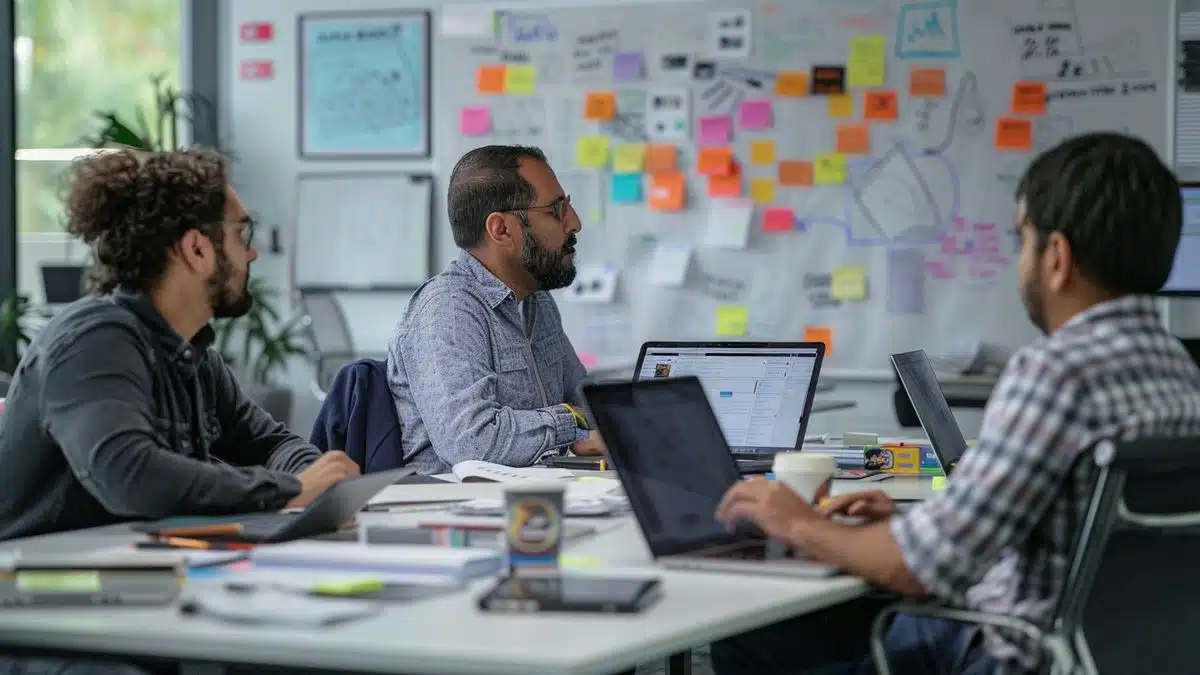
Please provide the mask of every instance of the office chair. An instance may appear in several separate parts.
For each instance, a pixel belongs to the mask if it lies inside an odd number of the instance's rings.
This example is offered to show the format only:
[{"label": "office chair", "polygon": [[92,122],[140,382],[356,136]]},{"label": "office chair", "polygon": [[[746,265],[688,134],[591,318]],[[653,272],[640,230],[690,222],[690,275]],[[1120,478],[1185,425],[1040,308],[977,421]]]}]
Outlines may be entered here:
[{"label": "office chair", "polygon": [[300,293],[300,302],[306,318],[305,323],[313,349],[311,353],[314,369],[314,377],[311,385],[314,395],[322,401],[334,378],[341,368],[354,360],[356,352],[349,326],[340,303],[332,291],[304,291]]}]

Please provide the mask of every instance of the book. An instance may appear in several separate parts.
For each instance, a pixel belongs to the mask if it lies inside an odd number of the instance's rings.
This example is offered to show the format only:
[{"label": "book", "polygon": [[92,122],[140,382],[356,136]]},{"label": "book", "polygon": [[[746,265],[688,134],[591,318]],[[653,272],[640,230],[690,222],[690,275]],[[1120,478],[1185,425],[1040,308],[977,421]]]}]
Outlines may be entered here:
[{"label": "book", "polygon": [[455,464],[452,468],[452,472],[459,482],[517,482],[553,480],[572,480],[576,477],[568,469],[544,467],[511,467],[479,460],[468,460]]},{"label": "book", "polygon": [[372,545],[354,543],[299,540],[280,544],[259,546],[251,553],[251,560],[256,567],[284,567],[352,572],[367,572],[379,574],[425,575],[459,579],[472,579],[499,573],[503,567],[503,557],[498,552],[485,549],[419,545]]}]

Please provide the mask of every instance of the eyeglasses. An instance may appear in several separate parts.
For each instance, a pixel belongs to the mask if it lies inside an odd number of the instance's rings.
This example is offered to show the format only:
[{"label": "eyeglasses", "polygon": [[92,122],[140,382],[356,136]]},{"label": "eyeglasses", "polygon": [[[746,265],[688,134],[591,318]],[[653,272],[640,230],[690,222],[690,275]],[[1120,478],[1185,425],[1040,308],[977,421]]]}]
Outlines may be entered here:
[{"label": "eyeglasses", "polygon": [[249,249],[253,244],[256,227],[256,221],[248,217],[240,221],[235,221],[237,225],[241,226],[239,233],[243,243]]},{"label": "eyeglasses", "polygon": [[518,213],[535,210],[540,211],[549,210],[550,214],[557,220],[561,222],[565,219],[568,209],[572,209],[571,200],[571,196],[568,195],[559,197],[548,204],[528,206],[520,208],[506,209],[499,212],[506,213]]}]

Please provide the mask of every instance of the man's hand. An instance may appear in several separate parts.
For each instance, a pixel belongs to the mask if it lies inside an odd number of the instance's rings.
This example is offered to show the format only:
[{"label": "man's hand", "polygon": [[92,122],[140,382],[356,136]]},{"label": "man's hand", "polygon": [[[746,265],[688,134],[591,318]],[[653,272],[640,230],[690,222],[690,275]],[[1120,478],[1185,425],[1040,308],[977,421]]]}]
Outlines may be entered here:
[{"label": "man's hand", "polygon": [[740,520],[754,523],[769,537],[792,543],[792,529],[805,521],[821,517],[802,497],[782,483],[755,477],[738,483],[728,490],[717,509],[716,516],[730,531],[734,531]]},{"label": "man's hand", "polygon": [[573,454],[580,456],[599,456],[605,454],[604,448],[595,430],[590,430],[588,439],[574,442],[573,447]]},{"label": "man's hand", "polygon": [[306,469],[297,476],[301,483],[302,489],[299,495],[287,503],[286,508],[298,508],[307,506],[334,484],[347,477],[359,475],[360,470],[357,464],[341,451],[332,450],[324,453]]},{"label": "man's hand", "polygon": [[863,492],[858,492],[841,495],[830,500],[822,509],[827,515],[840,515],[860,517],[872,522],[891,518],[896,512],[896,506],[893,500],[882,491],[878,490]]}]

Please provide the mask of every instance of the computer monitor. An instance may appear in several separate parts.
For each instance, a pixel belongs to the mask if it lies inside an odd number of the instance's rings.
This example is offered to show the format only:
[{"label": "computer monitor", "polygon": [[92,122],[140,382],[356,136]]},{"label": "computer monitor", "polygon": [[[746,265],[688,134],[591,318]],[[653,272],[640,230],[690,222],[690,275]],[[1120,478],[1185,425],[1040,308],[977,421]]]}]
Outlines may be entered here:
[{"label": "computer monitor", "polygon": [[697,376],[701,382],[731,450],[737,454],[759,455],[801,448],[811,410],[825,348],[823,343],[715,342],[647,342],[642,346],[633,380]]},{"label": "computer monitor", "polygon": [[1185,183],[1180,186],[1183,203],[1183,230],[1171,272],[1162,291],[1162,295],[1187,296],[1200,296],[1200,183]]}]

